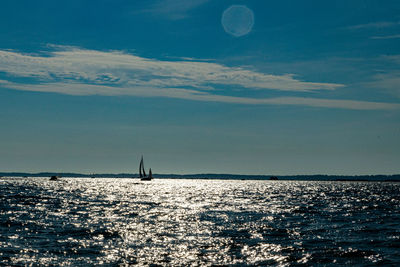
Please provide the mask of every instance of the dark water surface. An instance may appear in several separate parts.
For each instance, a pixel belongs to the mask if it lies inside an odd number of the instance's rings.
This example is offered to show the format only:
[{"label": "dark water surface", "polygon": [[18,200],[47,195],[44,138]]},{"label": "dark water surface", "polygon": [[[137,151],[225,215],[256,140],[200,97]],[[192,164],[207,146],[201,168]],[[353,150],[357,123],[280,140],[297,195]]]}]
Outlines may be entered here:
[{"label": "dark water surface", "polygon": [[171,266],[194,265],[372,265],[400,265],[400,184],[378,182],[263,181],[195,180],[160,179],[149,182],[140,182],[135,179],[64,179],[54,182],[44,178],[1,178],[0,183],[0,265],[100,265],[154,264]]}]

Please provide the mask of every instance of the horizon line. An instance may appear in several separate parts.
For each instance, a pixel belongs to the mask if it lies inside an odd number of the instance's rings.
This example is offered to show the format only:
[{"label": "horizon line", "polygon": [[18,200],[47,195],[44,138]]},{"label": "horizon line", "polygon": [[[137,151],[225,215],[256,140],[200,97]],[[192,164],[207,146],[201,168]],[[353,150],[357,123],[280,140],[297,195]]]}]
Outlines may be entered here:
[{"label": "horizon line", "polygon": [[[164,175],[169,176],[191,176],[212,175],[216,175],[221,176],[225,175],[234,176],[266,176],[264,177],[271,176],[284,177],[305,176],[364,176],[400,176],[400,173],[384,174],[324,174],[320,173],[312,174],[246,174],[224,173],[187,173],[183,174],[169,173],[156,173],[152,175],[160,176]],[[115,176],[122,175],[131,175],[129,176],[139,175],[139,173],[129,173],[125,172],[117,173],[91,173],[69,172],[65,172],[45,171],[35,172],[13,171],[7,171],[5,172],[0,172],[0,176],[10,174],[25,174],[29,175],[52,174],[68,174],[72,175],[93,176],[98,176],[111,175]]]}]

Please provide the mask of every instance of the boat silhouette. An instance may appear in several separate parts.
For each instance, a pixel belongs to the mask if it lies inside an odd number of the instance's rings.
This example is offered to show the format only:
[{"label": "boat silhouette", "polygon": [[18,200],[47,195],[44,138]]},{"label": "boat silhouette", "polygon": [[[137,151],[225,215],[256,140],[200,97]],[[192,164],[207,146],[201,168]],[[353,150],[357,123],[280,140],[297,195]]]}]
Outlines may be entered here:
[{"label": "boat silhouette", "polygon": [[142,181],[149,181],[153,179],[152,174],[151,168],[149,169],[149,173],[147,176],[144,168],[143,156],[142,155],[139,167],[139,177],[141,180]]},{"label": "boat silhouette", "polygon": [[56,181],[61,177],[54,175],[50,177],[50,180],[52,181]]}]

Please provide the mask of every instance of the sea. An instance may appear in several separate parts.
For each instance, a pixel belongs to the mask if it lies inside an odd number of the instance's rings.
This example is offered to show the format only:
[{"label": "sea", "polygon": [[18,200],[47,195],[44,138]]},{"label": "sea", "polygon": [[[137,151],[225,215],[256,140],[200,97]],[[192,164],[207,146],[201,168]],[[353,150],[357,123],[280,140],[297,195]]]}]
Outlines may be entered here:
[{"label": "sea", "polygon": [[57,181],[50,181],[48,177],[38,178],[0,178],[0,266],[7,266],[256,266],[400,266],[400,183],[364,181],[298,181],[183,179],[156,179],[149,182],[125,178],[62,178]]}]

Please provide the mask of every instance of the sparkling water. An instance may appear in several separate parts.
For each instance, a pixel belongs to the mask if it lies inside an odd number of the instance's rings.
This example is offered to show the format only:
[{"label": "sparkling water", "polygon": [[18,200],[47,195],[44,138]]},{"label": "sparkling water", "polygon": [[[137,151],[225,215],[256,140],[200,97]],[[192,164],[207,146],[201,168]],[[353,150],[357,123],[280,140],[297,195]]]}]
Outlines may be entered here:
[{"label": "sparkling water", "polygon": [[201,265],[280,265],[400,265],[400,183],[378,182],[259,181],[158,179],[148,182],[142,182],[137,179],[116,179],[62,178],[58,181],[51,181],[47,178],[1,178],[0,183],[0,265],[129,265],[133,264],[148,265],[154,264],[166,266]]}]

